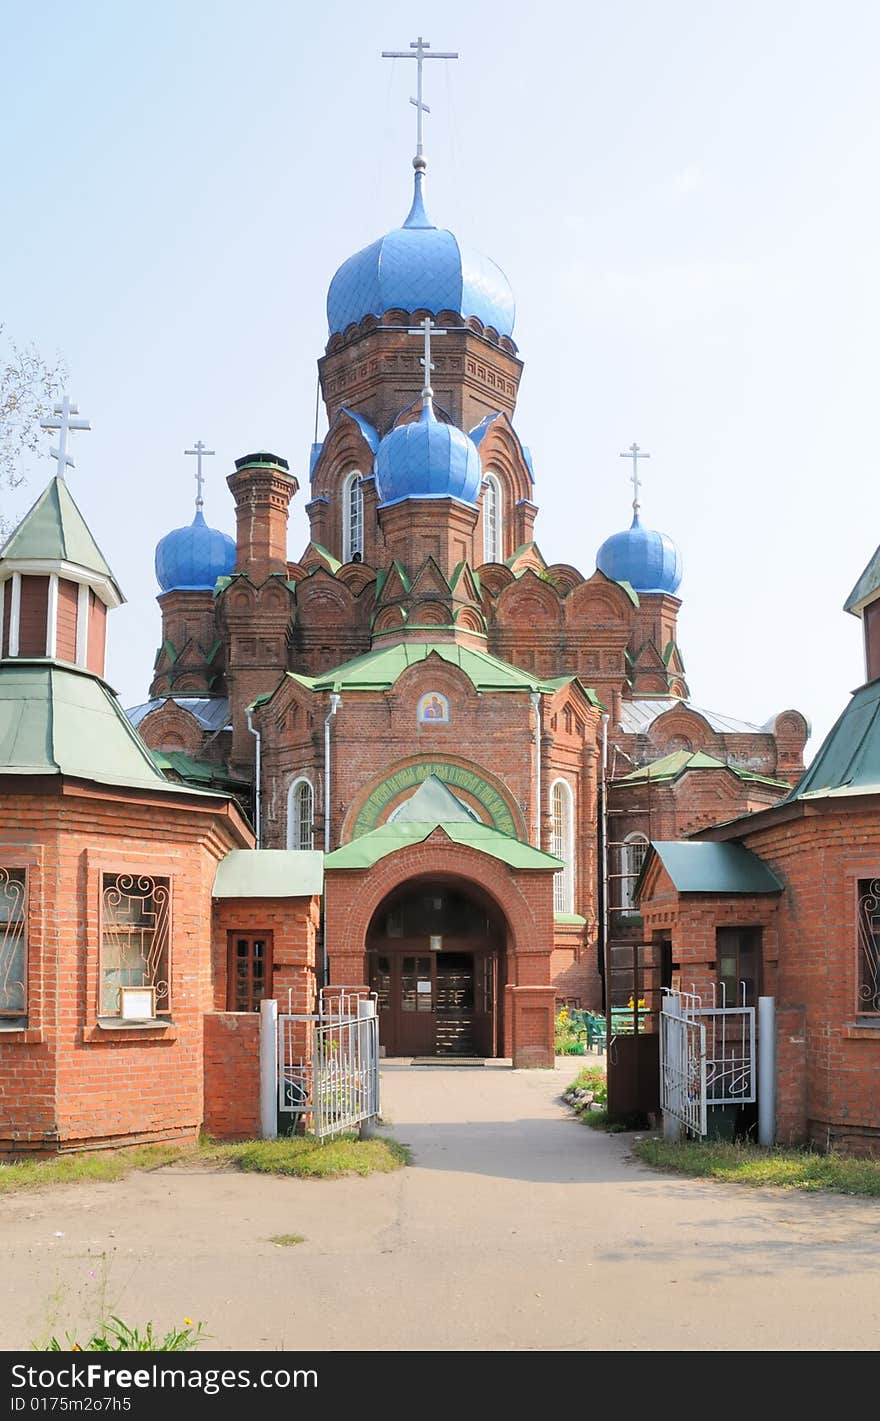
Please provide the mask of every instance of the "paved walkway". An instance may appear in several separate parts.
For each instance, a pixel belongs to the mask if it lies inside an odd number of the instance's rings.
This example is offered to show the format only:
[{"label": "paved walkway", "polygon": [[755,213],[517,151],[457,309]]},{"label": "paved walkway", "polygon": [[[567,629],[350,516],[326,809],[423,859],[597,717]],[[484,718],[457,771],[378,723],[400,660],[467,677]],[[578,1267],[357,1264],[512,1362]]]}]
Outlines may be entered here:
[{"label": "paved walkway", "polygon": [[[706,1184],[652,1173],[630,1158],[627,1138],[586,1130],[558,1101],[573,1064],[564,1060],[555,1072],[515,1072],[505,1068],[411,1068],[389,1061],[383,1071],[384,1107],[391,1133],[415,1149],[415,1167],[390,1175],[318,1183],[174,1169],[129,1177],[120,1184],[72,1186],[3,1199],[0,1222],[5,1285],[0,1296],[0,1346],[9,1348],[94,1316],[103,1299],[129,1321],[169,1324],[187,1316],[205,1319],[216,1347],[400,1349],[875,1348],[880,1324],[880,1203]],[[306,1242],[292,1249],[272,1245],[271,1234],[305,1234]]]}]

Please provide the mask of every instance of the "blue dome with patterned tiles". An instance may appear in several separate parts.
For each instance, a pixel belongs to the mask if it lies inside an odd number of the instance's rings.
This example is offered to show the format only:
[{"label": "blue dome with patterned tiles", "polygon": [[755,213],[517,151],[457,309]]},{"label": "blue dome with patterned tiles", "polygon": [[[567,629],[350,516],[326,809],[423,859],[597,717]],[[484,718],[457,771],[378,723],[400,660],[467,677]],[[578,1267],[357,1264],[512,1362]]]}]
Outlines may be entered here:
[{"label": "blue dome with patterned tiles", "polygon": [[479,452],[471,439],[459,428],[437,420],[430,399],[426,399],[418,421],[396,426],[380,442],[374,463],[380,506],[412,499],[451,497],[475,505],[481,488],[482,470]]},{"label": "blue dome with patterned tiles", "polygon": [[176,529],[164,536],[157,545],[155,555],[155,572],[161,591],[180,590],[212,590],[218,578],[233,573],[236,557],[236,543],[228,534],[209,528],[199,508],[191,525]]},{"label": "blue dome with patterned tiles", "polygon": [[665,534],[641,526],[638,511],[635,510],[631,527],[613,535],[604,542],[597,553],[597,568],[611,580],[628,583],[638,593],[676,593],[682,578],[682,560],[680,551],[672,539]]},{"label": "blue dome with patterned tiles", "polygon": [[403,226],[390,232],[344,262],[333,277],[326,302],[330,335],[338,333],[370,314],[379,317],[392,308],[410,312],[423,310],[435,315],[443,311],[458,312],[464,319],[475,317],[502,336],[511,337],[515,318],[515,298],[506,276],[492,260],[462,245],[450,231],[436,228],[425,210],[422,191],[423,171],[416,170],[413,204]]}]

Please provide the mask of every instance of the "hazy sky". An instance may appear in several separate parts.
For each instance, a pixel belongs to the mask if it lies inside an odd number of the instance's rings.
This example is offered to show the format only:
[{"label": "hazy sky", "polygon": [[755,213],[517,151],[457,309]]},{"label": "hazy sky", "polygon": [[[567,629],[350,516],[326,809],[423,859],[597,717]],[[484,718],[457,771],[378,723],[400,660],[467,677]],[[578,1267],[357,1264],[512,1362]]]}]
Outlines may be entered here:
[{"label": "hazy sky", "polygon": [[[286,455],[302,486],[291,522],[290,558],[304,550],[317,358],[326,340],[325,292],[336,267],[349,255],[404,218],[410,201],[415,66],[378,58],[422,34],[437,48],[459,49],[460,62],[426,66],[428,203],[433,219],[497,260],[517,293],[516,336],[525,365],[516,428],[534,453],[539,543],[548,561],[571,561],[589,576],[600,541],[629,522],[631,491],[619,452],[636,440],[653,455],[644,469],[643,520],[676,538],[684,555],[680,638],[695,703],[760,723],[788,705],[802,709],[822,736],[863,674],[859,624],[839,609],[880,538],[880,441],[874,428],[880,320],[880,86],[877,81],[880,7],[868,0],[640,0],[486,4],[271,0],[153,0],[148,4],[0,0],[5,51],[0,101],[4,147],[0,236],[0,316],[10,335],[66,357],[70,391],[94,429],[77,437],[71,487],[129,600],[111,619],[110,678],[127,705],[145,698],[160,629],[152,562],[156,540],[192,517],[194,462],[181,452],[199,437],[216,450],[205,495],[208,521],[234,532],[233,504],[224,481],[235,457],[259,448]],[[13,511],[24,511],[51,472],[38,460]]]}]

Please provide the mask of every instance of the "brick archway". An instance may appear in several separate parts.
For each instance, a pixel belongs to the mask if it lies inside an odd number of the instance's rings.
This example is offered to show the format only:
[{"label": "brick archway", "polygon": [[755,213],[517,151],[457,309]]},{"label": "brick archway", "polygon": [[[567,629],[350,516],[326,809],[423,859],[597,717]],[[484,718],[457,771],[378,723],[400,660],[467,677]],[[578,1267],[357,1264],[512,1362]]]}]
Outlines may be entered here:
[{"label": "brick archway", "polygon": [[403,847],[364,870],[328,870],[325,877],[324,930],[331,984],[359,986],[367,983],[366,938],[375,913],[387,896],[411,880],[430,879],[454,880],[491,901],[506,924],[506,977],[504,1015],[504,1054],[518,1067],[551,1067],[553,1063],[553,1024],[555,992],[551,979],[551,956],[554,932],[552,870],[518,870],[468,846],[456,844],[438,827],[424,842]]}]

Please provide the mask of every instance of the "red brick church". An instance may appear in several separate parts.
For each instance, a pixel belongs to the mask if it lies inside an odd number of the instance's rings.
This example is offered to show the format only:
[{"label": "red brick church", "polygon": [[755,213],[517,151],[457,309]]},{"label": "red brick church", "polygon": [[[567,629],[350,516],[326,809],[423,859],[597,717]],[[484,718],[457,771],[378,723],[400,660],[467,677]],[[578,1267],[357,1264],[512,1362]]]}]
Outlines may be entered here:
[{"label": "red brick church", "polygon": [[[561,1000],[596,1008],[602,1000],[603,920],[609,923],[612,996],[629,988],[614,972],[640,930],[632,893],[650,838],[672,838],[781,800],[799,776],[808,728],[803,716],[789,709],[759,727],[699,708],[691,702],[677,632],[682,559],[672,539],[643,525],[638,495],[638,448],[633,446],[635,497],[631,526],[601,541],[594,568],[545,559],[536,537],[538,477],[551,497],[564,498],[570,471],[536,470],[516,412],[523,366],[514,337],[514,296],[502,269],[433,221],[426,207],[424,158],[418,156],[410,208],[402,223],[345,261],[328,285],[328,342],[317,363],[328,428],[299,478],[286,459],[262,450],[238,459],[227,480],[235,508],[235,539],[208,526],[199,499],[194,522],[163,537],[155,554],[163,629],[148,701],[128,714],[175,783],[229,793],[248,811],[262,847],[324,853],[320,977],[339,985],[367,984],[378,994],[383,1044],[394,1055],[456,1054],[511,1057],[518,1066],[552,1063],[554,1010]],[[598,813],[603,733],[608,764],[608,880],[601,884]],[[290,559],[287,532],[290,503],[305,495],[311,537],[298,559]]]}]

